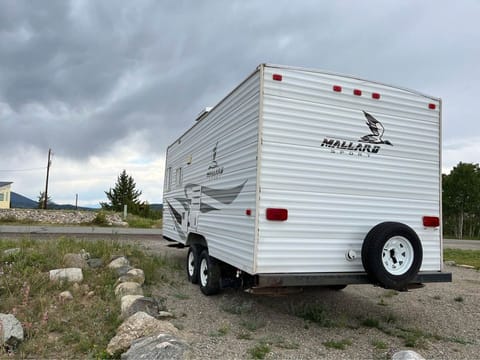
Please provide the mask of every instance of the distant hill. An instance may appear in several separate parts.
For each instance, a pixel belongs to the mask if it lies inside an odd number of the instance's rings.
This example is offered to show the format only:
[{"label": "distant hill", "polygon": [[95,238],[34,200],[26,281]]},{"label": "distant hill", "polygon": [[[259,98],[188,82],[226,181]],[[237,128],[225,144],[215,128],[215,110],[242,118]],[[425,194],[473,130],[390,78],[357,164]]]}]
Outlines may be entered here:
[{"label": "distant hill", "polygon": [[17,193],[13,192],[10,193],[11,197],[11,208],[18,208],[33,209],[38,207],[38,203],[37,202]]},{"label": "distant hill", "polygon": [[[17,193],[11,191],[11,208],[34,209],[38,209],[38,202]],[[75,210],[75,206],[68,204],[63,204],[49,203],[48,206],[49,209],[62,210]],[[78,210],[97,210],[91,208],[83,207],[78,207]]]},{"label": "distant hill", "polygon": [[163,204],[149,204],[151,210],[162,211],[163,209]]}]

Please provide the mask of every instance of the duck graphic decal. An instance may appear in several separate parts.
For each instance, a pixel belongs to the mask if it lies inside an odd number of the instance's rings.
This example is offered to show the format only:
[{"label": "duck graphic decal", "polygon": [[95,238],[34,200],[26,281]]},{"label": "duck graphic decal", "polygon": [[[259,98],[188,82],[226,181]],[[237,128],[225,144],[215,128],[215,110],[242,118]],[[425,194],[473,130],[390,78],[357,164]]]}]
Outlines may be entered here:
[{"label": "duck graphic decal", "polygon": [[366,123],[372,133],[361,137],[359,141],[360,142],[375,144],[384,144],[392,146],[394,145],[388,140],[383,140],[384,128],[381,122],[374,117],[370,114],[364,111],[363,112],[366,118]]}]

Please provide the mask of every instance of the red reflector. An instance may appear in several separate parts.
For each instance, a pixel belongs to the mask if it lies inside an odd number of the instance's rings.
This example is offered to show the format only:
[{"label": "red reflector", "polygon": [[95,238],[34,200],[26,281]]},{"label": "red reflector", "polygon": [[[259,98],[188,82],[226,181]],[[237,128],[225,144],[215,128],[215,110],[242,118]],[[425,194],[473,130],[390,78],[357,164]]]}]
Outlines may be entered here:
[{"label": "red reflector", "polygon": [[436,104],[432,103],[431,102],[428,106],[429,109],[435,110],[436,108]]},{"label": "red reflector", "polygon": [[426,227],[439,227],[440,225],[440,221],[439,217],[429,216],[424,216],[423,219],[423,225]]},{"label": "red reflector", "polygon": [[380,99],[380,94],[378,93],[372,93],[372,98],[375,99]]},{"label": "red reflector", "polygon": [[246,209],[245,213],[247,216],[251,216],[251,209]]},{"label": "red reflector", "polygon": [[333,87],[333,91],[337,92],[341,92],[342,91],[342,87],[337,85],[334,85]]},{"label": "red reflector", "polygon": [[272,77],[273,80],[276,81],[282,81],[282,75],[278,74],[273,74]]},{"label": "red reflector", "polygon": [[266,211],[266,216],[267,220],[278,221],[286,221],[288,218],[288,211],[287,209],[277,208],[267,208]]},{"label": "red reflector", "polygon": [[362,91],[358,89],[354,89],[353,92],[353,94],[357,96],[361,96],[362,95]]}]

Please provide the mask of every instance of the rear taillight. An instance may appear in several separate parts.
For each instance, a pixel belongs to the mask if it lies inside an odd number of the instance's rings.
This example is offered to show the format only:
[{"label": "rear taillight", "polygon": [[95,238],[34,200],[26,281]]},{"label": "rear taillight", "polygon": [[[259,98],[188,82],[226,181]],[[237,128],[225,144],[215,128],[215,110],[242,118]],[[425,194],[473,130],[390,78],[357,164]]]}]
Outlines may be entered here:
[{"label": "rear taillight", "polygon": [[286,221],[288,218],[288,211],[287,209],[279,208],[267,208],[266,211],[266,216],[267,220],[276,221]]},{"label": "rear taillight", "polygon": [[439,227],[440,225],[440,221],[439,217],[431,216],[425,216],[422,218],[423,222],[423,226],[426,227]]}]

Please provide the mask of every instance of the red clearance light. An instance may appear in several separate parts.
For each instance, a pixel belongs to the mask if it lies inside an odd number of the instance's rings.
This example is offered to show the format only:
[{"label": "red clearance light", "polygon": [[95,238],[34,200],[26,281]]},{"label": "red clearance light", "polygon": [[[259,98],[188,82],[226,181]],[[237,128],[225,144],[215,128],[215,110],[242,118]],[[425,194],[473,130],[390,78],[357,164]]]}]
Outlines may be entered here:
[{"label": "red clearance light", "polygon": [[252,211],[250,210],[252,209],[247,209],[246,208],[245,213],[247,216],[251,216]]},{"label": "red clearance light", "polygon": [[353,92],[353,94],[357,96],[361,96],[362,95],[362,91],[358,89],[354,89]]},{"label": "red clearance light", "polygon": [[436,108],[436,104],[432,103],[429,103],[428,108],[432,110],[435,110]]},{"label": "red clearance light", "polygon": [[272,77],[273,80],[276,81],[282,81],[283,78],[282,75],[278,74],[273,74]]},{"label": "red clearance light", "polygon": [[266,216],[267,220],[278,221],[286,221],[288,218],[288,211],[287,209],[277,208],[267,208],[266,211]]},{"label": "red clearance light", "polygon": [[342,91],[342,87],[337,85],[334,85],[333,87],[333,91],[337,92],[341,92]]},{"label": "red clearance light", "polygon": [[372,98],[375,99],[380,99],[380,94],[378,93],[372,93]]},{"label": "red clearance light", "polygon": [[423,225],[426,227],[439,227],[440,225],[440,221],[439,217],[429,216],[424,216],[423,219]]}]

